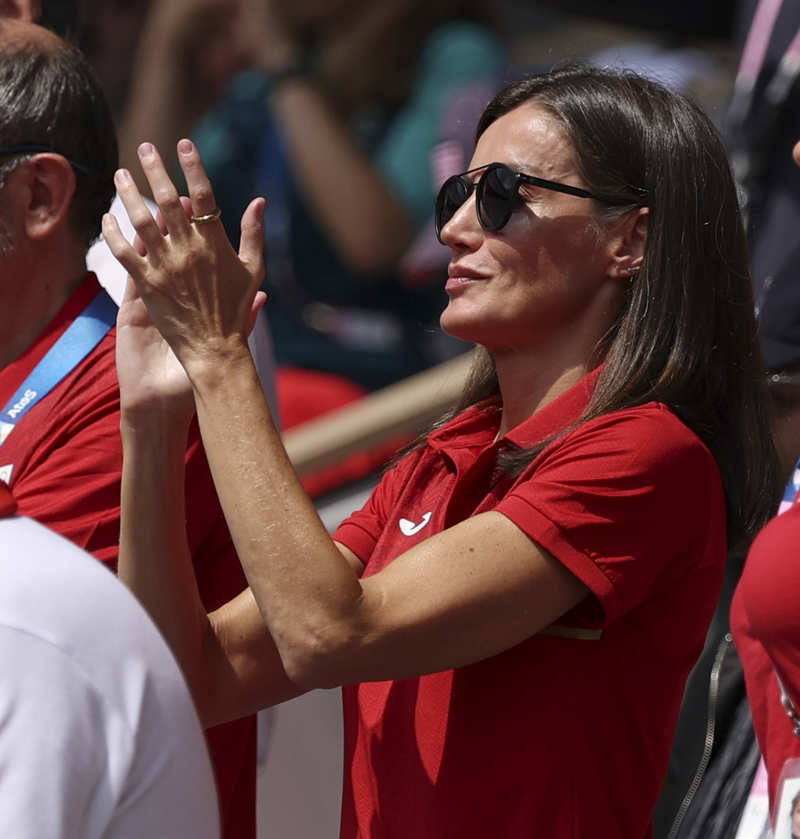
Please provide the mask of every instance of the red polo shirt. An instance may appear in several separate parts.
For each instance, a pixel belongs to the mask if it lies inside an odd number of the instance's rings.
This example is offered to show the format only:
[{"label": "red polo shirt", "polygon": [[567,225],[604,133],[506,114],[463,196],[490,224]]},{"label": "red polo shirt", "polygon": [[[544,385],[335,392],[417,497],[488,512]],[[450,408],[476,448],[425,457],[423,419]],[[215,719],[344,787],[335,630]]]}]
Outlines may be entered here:
[{"label": "red polo shirt", "polygon": [[549,837],[622,837],[640,839],[651,835],[651,815],[663,780],[685,679],[700,651],[721,585],[725,556],[725,505],[718,467],[707,448],[668,408],[655,402],[586,422],[544,449],[517,480],[495,470],[498,449],[531,446],[572,423],[585,407],[596,378],[595,372],[495,443],[499,409],[485,404],[468,410],[431,436],[427,446],[411,454],[387,474],[363,510],[346,521],[334,536],[365,561],[365,575],[375,574],[411,546],[472,515],[491,510],[501,512],[578,576],[593,593],[545,634],[536,635],[504,653],[469,666],[412,679],[361,684],[345,689],[345,782],[342,829],[343,837]]},{"label": "red polo shirt", "polygon": [[[12,487],[21,515],[36,519],[114,568],[118,553],[122,456],[120,434],[120,405],[115,363],[115,332],[113,328],[89,355],[18,422],[16,428],[0,447],[0,477]],[[215,493],[205,455],[195,426],[186,455],[187,531],[200,592],[207,609],[212,610],[236,595],[247,586]],[[255,784],[256,730],[253,716],[211,729],[207,733],[219,791],[224,839],[252,839],[255,835]],[[0,406],[5,406],[44,355],[101,290],[94,274],[90,274],[21,357],[0,371]]]}]

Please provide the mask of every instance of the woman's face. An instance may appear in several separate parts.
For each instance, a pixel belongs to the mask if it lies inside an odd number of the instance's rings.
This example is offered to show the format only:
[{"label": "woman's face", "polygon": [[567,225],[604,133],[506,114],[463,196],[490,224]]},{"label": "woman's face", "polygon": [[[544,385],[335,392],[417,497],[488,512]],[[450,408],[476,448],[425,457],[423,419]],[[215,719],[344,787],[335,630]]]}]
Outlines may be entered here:
[{"label": "woman's face", "polygon": [[[474,192],[442,229],[441,239],[452,251],[446,291],[450,300],[440,319],[443,330],[454,336],[486,346],[491,352],[560,345],[575,353],[594,346],[612,323],[620,301],[620,278],[609,276],[611,242],[603,226],[592,218],[593,200],[523,185],[519,201],[507,224],[495,234],[483,230],[477,219]],[[586,188],[576,169],[571,145],[557,120],[535,103],[526,103],[494,121],[479,139],[469,169],[500,161],[519,172]]]},{"label": "woman's face", "polygon": [[800,837],[800,801],[796,802],[791,816],[792,820],[792,834],[796,837]]}]

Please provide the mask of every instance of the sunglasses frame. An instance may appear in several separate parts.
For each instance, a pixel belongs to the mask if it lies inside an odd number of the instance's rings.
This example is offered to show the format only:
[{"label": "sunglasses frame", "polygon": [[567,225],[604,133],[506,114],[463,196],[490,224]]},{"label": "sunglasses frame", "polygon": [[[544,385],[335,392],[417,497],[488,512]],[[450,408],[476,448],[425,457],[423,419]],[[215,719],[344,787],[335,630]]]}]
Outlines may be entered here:
[{"label": "sunglasses frame", "polygon": [[[450,183],[456,181],[469,187],[469,191],[464,199],[465,202],[472,193],[476,192],[476,210],[479,222],[483,228],[489,232],[497,232],[507,224],[513,212],[513,205],[522,184],[530,185],[583,198],[593,199],[609,205],[620,205],[637,203],[636,199],[630,196],[594,193],[582,188],[537,177],[518,172],[507,165],[499,162],[493,162],[482,166],[473,168],[462,173],[453,175],[445,180],[437,195],[435,206],[435,228],[437,239],[442,243],[441,230],[452,219],[452,215],[442,225],[440,207],[444,199],[445,191]],[[508,207],[501,223],[495,224],[484,218],[482,193],[485,187],[487,175],[491,170],[504,169],[514,175],[514,187],[508,198]],[[467,181],[465,176],[484,170],[477,182]]]}]

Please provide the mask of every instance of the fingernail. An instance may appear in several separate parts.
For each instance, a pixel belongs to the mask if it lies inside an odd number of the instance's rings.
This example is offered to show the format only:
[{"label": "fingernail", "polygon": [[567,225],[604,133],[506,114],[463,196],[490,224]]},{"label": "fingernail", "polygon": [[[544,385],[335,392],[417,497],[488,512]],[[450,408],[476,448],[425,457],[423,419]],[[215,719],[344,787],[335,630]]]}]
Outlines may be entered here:
[{"label": "fingernail", "polygon": [[118,169],[115,174],[115,183],[119,186],[126,186],[132,184],[132,179],[128,170],[126,169]]},{"label": "fingernail", "polygon": [[140,157],[151,157],[154,153],[154,148],[152,144],[148,142],[144,142],[139,146],[138,150]]},{"label": "fingernail", "polygon": [[177,148],[179,153],[186,155],[190,154],[193,150],[193,145],[191,141],[187,139],[183,139],[179,141]]}]

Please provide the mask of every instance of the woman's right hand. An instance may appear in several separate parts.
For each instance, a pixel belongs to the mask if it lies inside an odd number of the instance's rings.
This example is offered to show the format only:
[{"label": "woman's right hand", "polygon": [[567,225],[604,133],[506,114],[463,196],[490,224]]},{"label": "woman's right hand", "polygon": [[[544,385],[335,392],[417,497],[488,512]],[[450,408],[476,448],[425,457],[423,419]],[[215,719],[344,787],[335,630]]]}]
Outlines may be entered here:
[{"label": "woman's right hand", "polygon": [[263,199],[255,199],[243,214],[240,253],[234,252],[218,218],[205,222],[191,219],[214,214],[214,197],[195,146],[186,140],[179,142],[179,156],[192,198],[179,197],[154,146],[145,143],[140,150],[142,165],[160,210],[157,220],[152,217],[128,171],[119,170],[115,183],[138,236],[134,247],[124,239],[112,215],[105,215],[102,229],[109,247],[134,280],[136,290],[129,288],[119,316],[118,360],[123,406],[128,413],[144,413],[148,406],[185,415],[189,389],[183,370],[211,369],[215,375],[224,375],[225,353],[250,356],[246,340],[266,295],[257,290],[264,272],[261,256]]}]

